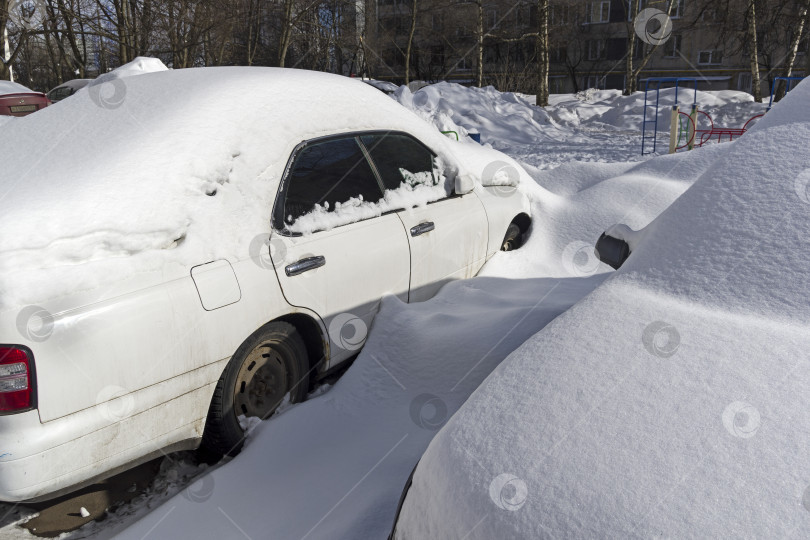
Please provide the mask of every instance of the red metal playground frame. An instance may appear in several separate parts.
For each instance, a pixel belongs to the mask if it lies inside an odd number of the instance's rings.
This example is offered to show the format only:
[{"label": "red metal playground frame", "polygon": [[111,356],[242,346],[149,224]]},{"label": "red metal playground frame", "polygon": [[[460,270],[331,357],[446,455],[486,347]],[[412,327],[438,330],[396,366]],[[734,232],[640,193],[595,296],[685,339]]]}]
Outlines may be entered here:
[{"label": "red metal playground frame", "polygon": [[[731,141],[745,133],[755,121],[762,117],[765,113],[758,114],[752,117],[740,128],[716,127],[710,114],[697,109],[697,78],[670,78],[662,77],[646,79],[645,92],[644,116],[642,124],[642,155],[656,153],[657,143],[658,123],[661,83],[674,83],[675,93],[675,103],[672,107],[672,116],[671,139],[675,139],[675,143],[670,144],[670,154],[686,148],[690,150],[695,147],[701,147],[715,138],[717,142]],[[678,96],[680,86],[684,83],[693,83],[693,100],[690,114],[680,111]],[[786,85],[785,89],[786,93],[794,87],[793,83],[801,80],[805,77],[775,77],[772,82],[770,101],[766,112],[771,109],[776,88],[779,81],[785,81]],[[709,129],[698,129],[698,115],[703,115],[708,121]],[[656,92],[654,106],[651,101],[649,94],[652,89]],[[647,118],[649,109],[654,109],[654,115],[652,119]],[[648,134],[647,125],[652,125],[652,135]],[[655,84],[654,88],[650,88],[650,83]],[[677,122],[677,132],[674,126]],[[652,142],[652,149],[648,148]]]}]

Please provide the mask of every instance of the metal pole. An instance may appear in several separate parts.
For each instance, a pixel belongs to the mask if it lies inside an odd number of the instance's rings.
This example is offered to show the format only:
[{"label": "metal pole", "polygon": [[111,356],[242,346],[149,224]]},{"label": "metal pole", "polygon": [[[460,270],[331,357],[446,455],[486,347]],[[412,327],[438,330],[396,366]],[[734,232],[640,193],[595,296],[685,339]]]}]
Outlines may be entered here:
[{"label": "metal pole", "polygon": [[670,133],[669,154],[675,153],[677,147],[678,139],[679,113],[679,107],[676,103],[676,105],[672,106],[671,121]]}]

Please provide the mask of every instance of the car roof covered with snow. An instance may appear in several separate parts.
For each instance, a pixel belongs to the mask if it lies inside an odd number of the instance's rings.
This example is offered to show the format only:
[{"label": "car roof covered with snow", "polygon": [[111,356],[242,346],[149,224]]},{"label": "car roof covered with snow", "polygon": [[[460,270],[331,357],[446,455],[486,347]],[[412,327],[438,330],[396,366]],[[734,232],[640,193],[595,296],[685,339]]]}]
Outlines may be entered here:
[{"label": "car roof covered with snow", "polygon": [[742,138],[724,147],[715,163],[672,206],[636,235],[633,252],[627,262],[595,291],[518,348],[493,373],[433,440],[418,468],[399,520],[398,538],[437,538],[466,535],[470,538],[643,537],[810,537],[810,470],[805,453],[810,444],[810,286],[807,263],[810,217],[810,83],[799,85]]},{"label": "car roof covered with snow", "polygon": [[0,96],[5,95],[21,93],[35,93],[32,90],[18,83],[10,81],[0,80]]}]

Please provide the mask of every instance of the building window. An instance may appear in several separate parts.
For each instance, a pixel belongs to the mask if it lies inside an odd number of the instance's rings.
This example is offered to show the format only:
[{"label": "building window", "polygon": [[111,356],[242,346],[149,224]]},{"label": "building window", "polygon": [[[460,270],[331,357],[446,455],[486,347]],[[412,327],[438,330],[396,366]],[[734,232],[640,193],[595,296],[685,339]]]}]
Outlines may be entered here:
[{"label": "building window", "polygon": [[585,20],[585,24],[604,23],[609,22],[610,16],[610,0],[599,0],[601,1],[592,2],[586,6]]},{"label": "building window", "polygon": [[445,61],[444,48],[441,44],[436,46],[432,46],[430,50],[430,66],[443,66]]},{"label": "building window", "polygon": [[723,55],[721,50],[716,49],[712,50],[700,51],[698,54],[698,65],[717,65],[722,63]]},{"label": "building window", "polygon": [[591,61],[602,59],[604,56],[605,46],[605,42],[602,40],[586,40],[587,55],[587,59]]},{"label": "building window", "polygon": [[456,69],[460,71],[467,71],[471,70],[472,66],[470,60],[465,56],[460,59],[456,65]]},{"label": "building window", "polygon": [[556,26],[569,24],[570,20],[570,6],[566,5],[551,5],[549,8],[549,25]]},{"label": "building window", "polygon": [[456,27],[456,36],[460,38],[466,38],[471,36],[472,35],[471,31],[467,26],[461,25]]},{"label": "building window", "polygon": [[740,73],[738,77],[738,84],[737,86],[738,90],[746,92],[751,92],[752,86],[752,73]]},{"label": "building window", "polygon": [[493,9],[487,12],[487,22],[490,29],[496,28],[498,23],[498,14],[497,10]]},{"label": "building window", "polygon": [[604,82],[604,78],[596,75],[589,75],[584,81],[585,83],[584,87],[587,89],[593,88],[598,89],[602,89]]},{"label": "building window", "polygon": [[670,18],[674,18],[673,19],[682,17],[685,11],[685,0],[676,0],[673,6],[671,11]]},{"label": "building window", "polygon": [[664,45],[664,56],[670,58],[679,56],[681,53],[682,35],[678,34],[673,34],[670,38]]}]

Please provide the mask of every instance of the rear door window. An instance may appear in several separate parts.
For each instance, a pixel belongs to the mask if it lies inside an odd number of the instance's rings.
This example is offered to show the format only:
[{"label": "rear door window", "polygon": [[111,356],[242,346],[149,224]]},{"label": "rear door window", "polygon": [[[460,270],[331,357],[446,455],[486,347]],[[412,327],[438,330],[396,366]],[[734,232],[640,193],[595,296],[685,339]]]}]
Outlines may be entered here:
[{"label": "rear door window", "polygon": [[315,213],[321,214],[334,212],[342,207],[356,205],[360,203],[377,203],[383,196],[375,175],[355,137],[346,137],[309,144],[299,151],[289,172],[284,203],[284,225],[289,228],[304,215]]},{"label": "rear door window", "polygon": [[403,183],[413,186],[419,184],[436,185],[440,182],[439,173],[436,169],[435,155],[426,147],[411,137],[403,134],[395,133],[376,133],[361,136],[361,140],[368,151],[379,173],[386,190],[395,190],[401,187]]}]

